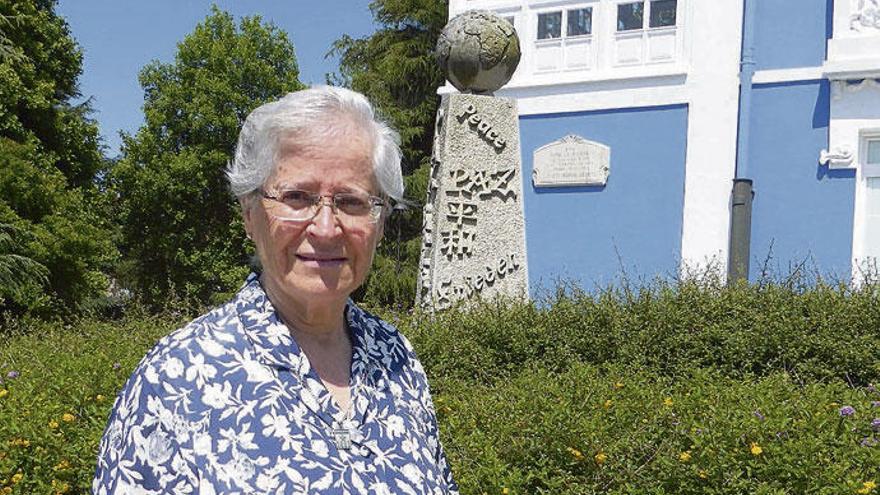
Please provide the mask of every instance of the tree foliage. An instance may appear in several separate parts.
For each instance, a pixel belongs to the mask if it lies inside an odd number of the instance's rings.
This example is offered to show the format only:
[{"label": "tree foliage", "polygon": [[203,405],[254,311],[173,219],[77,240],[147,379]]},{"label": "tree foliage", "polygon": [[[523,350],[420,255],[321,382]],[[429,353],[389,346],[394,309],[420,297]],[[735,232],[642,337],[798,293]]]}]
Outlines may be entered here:
[{"label": "tree foliage", "polygon": [[22,300],[33,285],[41,286],[48,281],[48,269],[43,265],[26,256],[15,254],[22,249],[21,240],[26,237],[27,231],[10,224],[0,224],[0,299],[12,298],[16,300]]},{"label": "tree foliage", "polygon": [[[435,91],[444,81],[433,54],[437,38],[447,20],[448,0],[374,0],[370,5],[378,31],[358,40],[346,35],[334,43],[331,53],[340,56],[339,74],[330,77],[331,82],[348,86],[366,95],[401,134],[408,199],[419,204],[424,201],[434,132],[435,115],[440,101]],[[371,303],[411,307],[414,298],[422,221],[421,209],[417,207],[405,212],[399,212],[386,229],[386,242],[379,248],[369,280],[359,296]]]},{"label": "tree foliage", "polygon": [[228,191],[224,170],[233,153],[240,126],[252,108],[301,87],[293,46],[284,32],[256,17],[246,17],[236,26],[233,16],[216,8],[179,45],[174,61],[170,63],[152,62],[140,72],[140,82],[145,92],[145,123],[134,136],[123,136],[122,157],[111,173],[112,190],[117,194],[122,233],[121,249],[127,261],[119,268],[123,283],[136,290],[150,305],[166,303],[170,294],[200,303],[218,302],[240,284],[247,270],[249,256],[235,200]]},{"label": "tree foliage", "polygon": [[89,103],[73,104],[80,97],[76,83],[82,69],[82,55],[64,20],[54,12],[54,0],[0,0],[0,222],[9,241],[0,243],[0,263],[7,269],[9,277],[0,277],[0,310],[50,311],[73,310],[103,295],[107,281],[102,272],[109,264],[115,253],[105,215],[101,213],[100,193],[95,178],[104,165],[96,123],[89,116]]}]

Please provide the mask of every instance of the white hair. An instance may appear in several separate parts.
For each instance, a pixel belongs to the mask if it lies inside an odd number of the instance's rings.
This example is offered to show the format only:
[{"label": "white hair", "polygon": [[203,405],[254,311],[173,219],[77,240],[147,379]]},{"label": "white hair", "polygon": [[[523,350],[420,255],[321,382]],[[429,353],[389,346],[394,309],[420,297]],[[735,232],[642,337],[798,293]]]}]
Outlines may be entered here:
[{"label": "white hair", "polygon": [[404,190],[401,163],[400,139],[398,133],[378,117],[370,103],[362,94],[345,88],[328,86],[316,86],[311,88],[290,93],[275,101],[264,104],[251,112],[246,119],[240,132],[234,158],[228,165],[226,172],[233,194],[240,199],[244,199],[262,187],[272,172],[278,158],[279,140],[282,136],[302,137],[310,144],[320,143],[322,137],[327,137],[338,131],[339,122],[347,119],[368,135],[373,147],[372,154],[373,173],[379,185],[381,194],[398,201],[402,199]]}]

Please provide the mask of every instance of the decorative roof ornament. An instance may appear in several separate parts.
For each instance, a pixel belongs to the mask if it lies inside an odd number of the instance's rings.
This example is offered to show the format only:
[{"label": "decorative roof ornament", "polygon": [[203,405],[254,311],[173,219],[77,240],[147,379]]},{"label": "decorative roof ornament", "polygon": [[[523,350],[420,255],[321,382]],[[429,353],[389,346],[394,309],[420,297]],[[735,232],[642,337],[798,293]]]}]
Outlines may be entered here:
[{"label": "decorative roof ornament", "polygon": [[851,29],[858,31],[880,31],[880,0],[853,0],[853,13],[851,16]]},{"label": "decorative roof ornament", "polygon": [[454,17],[444,28],[438,39],[436,50],[436,56],[441,69],[448,81],[462,93],[491,94],[508,82],[513,75],[521,57],[519,37],[511,24],[494,13],[487,11],[471,10]]}]

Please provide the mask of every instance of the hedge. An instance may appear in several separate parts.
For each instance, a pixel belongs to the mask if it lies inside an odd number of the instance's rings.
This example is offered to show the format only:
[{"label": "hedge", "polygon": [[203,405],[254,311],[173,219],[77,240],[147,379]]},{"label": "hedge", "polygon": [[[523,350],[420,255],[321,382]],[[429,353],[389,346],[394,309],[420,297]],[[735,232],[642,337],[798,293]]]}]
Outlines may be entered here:
[{"label": "hedge", "polygon": [[535,363],[550,370],[563,371],[574,363],[608,364],[619,363],[671,377],[698,368],[713,368],[732,378],[786,371],[797,381],[842,379],[856,386],[880,381],[880,286],[866,286],[856,291],[843,285],[819,285],[803,291],[780,284],[757,286],[742,285],[732,288],[688,281],[677,284],[660,283],[634,291],[611,289],[593,295],[576,290],[558,293],[552,299],[538,303],[478,304],[471,310],[448,311],[437,315],[418,313],[398,319],[397,323],[418,348],[420,358],[431,376],[490,382],[508,377],[526,363]]}]

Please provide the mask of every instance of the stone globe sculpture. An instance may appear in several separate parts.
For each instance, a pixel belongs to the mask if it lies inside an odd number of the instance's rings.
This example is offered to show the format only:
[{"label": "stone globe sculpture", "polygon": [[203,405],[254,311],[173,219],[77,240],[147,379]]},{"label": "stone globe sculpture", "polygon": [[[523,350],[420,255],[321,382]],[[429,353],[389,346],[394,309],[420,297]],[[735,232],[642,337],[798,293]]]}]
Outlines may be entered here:
[{"label": "stone globe sculpture", "polygon": [[470,10],[455,17],[443,28],[437,43],[436,55],[442,71],[451,84],[463,93],[490,94],[500,88],[510,80],[519,62],[521,55],[518,35],[511,24],[494,13],[487,11]]}]

